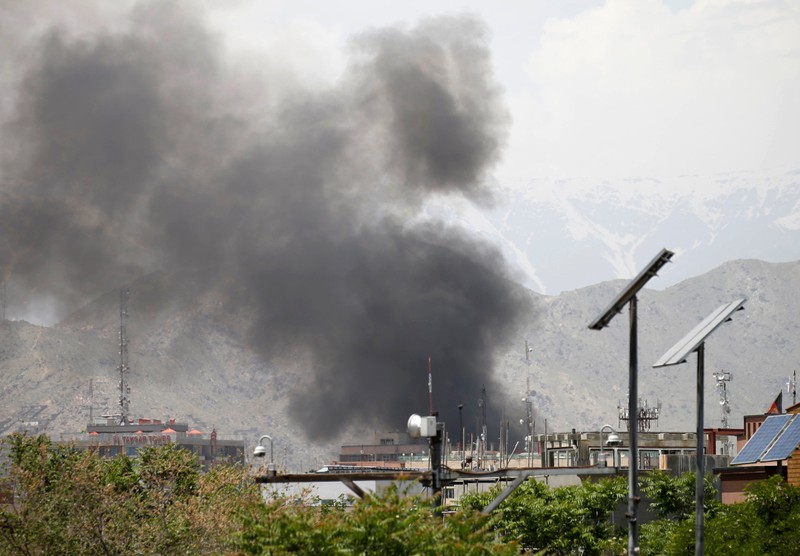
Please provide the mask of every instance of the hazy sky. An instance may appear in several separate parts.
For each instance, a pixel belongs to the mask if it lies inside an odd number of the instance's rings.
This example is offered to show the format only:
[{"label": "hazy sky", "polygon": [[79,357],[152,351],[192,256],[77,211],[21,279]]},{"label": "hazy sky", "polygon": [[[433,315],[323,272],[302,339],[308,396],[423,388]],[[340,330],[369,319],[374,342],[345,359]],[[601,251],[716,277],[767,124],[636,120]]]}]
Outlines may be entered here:
[{"label": "hazy sky", "polygon": [[[380,415],[385,423],[401,422],[419,391],[419,378],[407,370],[424,368],[425,356],[436,361],[438,385],[457,399],[500,389],[487,374],[494,352],[526,316],[522,292],[508,286],[511,275],[497,247],[449,223],[414,221],[428,201],[455,198],[485,206],[492,179],[653,177],[798,167],[796,134],[800,126],[800,6],[799,2],[616,0],[597,2],[264,1],[0,0],[0,125],[0,271],[18,315],[37,314],[35,322],[52,323],[87,300],[155,270],[193,272],[226,291],[229,301],[257,314],[247,340],[269,358],[299,345],[310,353],[313,392],[297,391],[291,410],[313,436],[322,437],[363,413]],[[392,404],[370,396],[353,407],[353,392],[393,391]],[[158,293],[144,290],[136,303],[159,306]],[[36,304],[52,299],[49,319]],[[622,241],[623,257],[635,249]],[[342,419],[328,420],[331,407]]]},{"label": "hazy sky", "polygon": [[[335,2],[316,0],[197,0],[189,5],[206,8],[208,22],[222,34],[233,54],[247,53],[256,74],[265,66],[282,73],[286,83],[325,87],[333,85],[349,60],[348,46],[354,36],[374,28],[399,24],[414,25],[425,17],[464,13],[476,15],[488,26],[494,68],[513,122],[504,155],[494,173],[499,177],[662,177],[736,171],[752,171],[800,164],[797,145],[800,111],[800,2],[793,0],[505,0],[498,2],[471,0],[424,1],[342,0]],[[105,2],[41,0],[25,7],[14,1],[0,0],[0,12],[13,5],[6,34],[48,26],[54,20],[74,29],[94,30],[109,26],[109,13],[126,11],[132,0]]]},{"label": "hazy sky", "polygon": [[800,3],[793,0],[731,0],[483,1],[271,1],[247,1],[210,4],[212,22],[227,35],[232,49],[270,52],[270,64],[283,64],[287,73],[307,84],[328,84],[345,65],[347,42],[352,36],[371,27],[414,22],[427,16],[465,12],[478,15],[489,27],[493,61],[513,122],[503,160],[496,170],[497,177],[588,177],[671,176],[774,168],[799,164],[797,141],[800,118]]}]

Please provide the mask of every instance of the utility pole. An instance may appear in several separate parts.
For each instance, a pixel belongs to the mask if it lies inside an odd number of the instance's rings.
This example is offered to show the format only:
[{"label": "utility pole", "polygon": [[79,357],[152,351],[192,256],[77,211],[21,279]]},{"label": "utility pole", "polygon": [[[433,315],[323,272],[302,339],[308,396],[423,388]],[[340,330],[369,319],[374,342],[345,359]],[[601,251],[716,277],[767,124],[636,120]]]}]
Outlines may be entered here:
[{"label": "utility pole", "polygon": [[120,288],[120,321],[119,344],[120,361],[119,368],[120,377],[119,384],[119,390],[120,424],[127,425],[130,421],[129,411],[130,393],[130,387],[127,380],[127,375],[129,374],[128,355],[127,323],[128,315],[128,301],[130,293],[129,289],[125,288]]},{"label": "utility pole", "polygon": [[480,468],[483,468],[485,461],[484,463],[486,448],[486,444],[488,440],[487,422],[486,413],[486,390],[484,385],[481,391],[481,397],[479,400],[479,406],[482,411],[481,418],[480,443],[478,456]]}]

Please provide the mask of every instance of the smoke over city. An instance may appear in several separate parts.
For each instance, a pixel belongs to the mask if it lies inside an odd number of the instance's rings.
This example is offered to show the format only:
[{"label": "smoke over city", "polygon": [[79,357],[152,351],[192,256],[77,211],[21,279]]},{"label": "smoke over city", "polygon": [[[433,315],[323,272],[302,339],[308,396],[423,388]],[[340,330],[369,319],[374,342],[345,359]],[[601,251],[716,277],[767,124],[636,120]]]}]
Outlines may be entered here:
[{"label": "smoke over city", "polygon": [[452,401],[477,400],[484,385],[490,393],[500,391],[492,376],[494,349],[513,328],[524,305],[511,286],[500,252],[458,229],[415,219],[427,201],[445,196],[462,197],[476,203],[491,202],[483,181],[501,153],[508,120],[492,75],[485,30],[479,21],[460,16],[422,21],[414,26],[370,30],[352,39],[349,64],[334,87],[307,90],[266,70],[256,79],[227,55],[221,40],[186,3],[152,2],[137,4],[122,18],[99,22],[87,33],[56,26],[12,33],[0,76],[9,94],[0,107],[3,123],[0,181],[0,268],[4,282],[69,309],[148,272],[191,268],[208,280],[247,289],[247,303],[257,315],[248,339],[268,360],[289,346],[307,353],[309,389],[290,403],[294,416],[311,438],[333,433],[364,415],[396,425],[413,412],[425,412],[427,358],[432,357],[436,398]]}]

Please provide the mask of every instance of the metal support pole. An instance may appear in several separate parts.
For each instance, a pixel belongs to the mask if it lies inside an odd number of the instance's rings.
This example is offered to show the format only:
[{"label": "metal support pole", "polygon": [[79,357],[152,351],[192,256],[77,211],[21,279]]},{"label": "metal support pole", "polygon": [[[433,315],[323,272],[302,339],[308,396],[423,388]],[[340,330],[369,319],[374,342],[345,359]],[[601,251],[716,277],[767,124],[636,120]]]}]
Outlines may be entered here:
[{"label": "metal support pole", "polygon": [[697,393],[696,406],[697,415],[696,432],[697,437],[696,448],[696,509],[695,556],[703,556],[704,518],[704,479],[705,475],[704,438],[704,345],[702,342],[696,350],[697,358],[697,366],[696,389]]},{"label": "metal support pole", "polygon": [[528,475],[522,473],[514,481],[505,488],[503,492],[494,499],[481,513],[484,515],[488,515],[492,512],[518,487],[528,479]]},{"label": "metal support pole", "polygon": [[444,501],[441,496],[443,484],[442,469],[442,448],[444,432],[444,423],[436,422],[436,436],[429,438],[429,444],[431,460],[432,480],[431,486],[432,492],[432,501],[434,509],[440,508]]},{"label": "metal support pole", "polygon": [[637,505],[639,501],[638,480],[638,372],[637,298],[634,294],[629,303],[630,326],[629,357],[629,401],[628,405],[629,425],[629,455],[628,508],[627,517],[629,521],[628,534],[628,555],[639,554],[639,542],[637,512]]}]

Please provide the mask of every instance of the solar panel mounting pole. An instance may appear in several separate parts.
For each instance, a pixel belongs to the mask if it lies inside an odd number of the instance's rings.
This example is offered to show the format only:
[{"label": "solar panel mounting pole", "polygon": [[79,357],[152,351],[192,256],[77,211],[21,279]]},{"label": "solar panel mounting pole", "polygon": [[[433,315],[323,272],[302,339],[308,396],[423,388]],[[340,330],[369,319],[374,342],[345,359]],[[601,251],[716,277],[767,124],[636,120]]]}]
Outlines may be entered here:
[{"label": "solar panel mounting pole", "polygon": [[696,460],[695,464],[696,474],[695,494],[696,502],[695,547],[695,556],[702,556],[704,548],[704,488],[705,468],[704,445],[704,349],[705,343],[703,341],[696,350],[697,361],[696,378],[696,410],[697,414],[696,431]]},{"label": "solar panel mounting pole", "polygon": [[700,323],[666,352],[652,367],[656,368],[684,363],[689,354],[696,351],[697,357],[697,398],[696,402],[697,414],[696,433],[697,437],[696,450],[696,483],[695,487],[696,505],[695,550],[696,556],[702,556],[704,548],[704,487],[705,469],[704,446],[704,394],[703,390],[704,382],[704,346],[706,338],[721,324],[730,320],[733,313],[742,309],[745,302],[744,297],[728,303],[723,304],[711,313]]},{"label": "solar panel mounting pole", "polygon": [[653,276],[670,260],[674,253],[663,248],[638,275],[618,294],[604,312],[589,325],[589,329],[600,330],[609,324],[613,317],[620,313],[626,304],[629,308],[630,322],[629,345],[629,402],[628,406],[629,420],[629,450],[628,511],[626,515],[629,522],[628,533],[628,555],[639,554],[639,540],[637,510],[637,505],[640,499],[638,485],[638,367],[637,302],[636,295]]},{"label": "solar panel mounting pole", "polygon": [[628,554],[639,554],[639,538],[638,529],[637,506],[640,499],[638,483],[638,346],[637,319],[637,297],[634,295],[629,302],[630,329],[629,338],[629,393],[628,408],[629,440],[628,509],[626,515],[629,521]]}]

